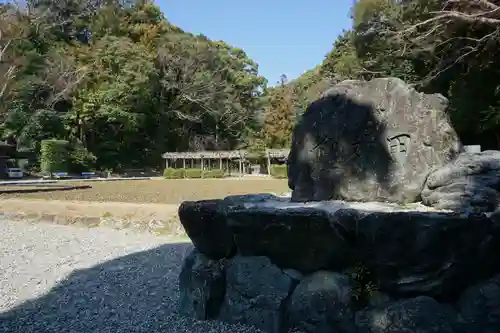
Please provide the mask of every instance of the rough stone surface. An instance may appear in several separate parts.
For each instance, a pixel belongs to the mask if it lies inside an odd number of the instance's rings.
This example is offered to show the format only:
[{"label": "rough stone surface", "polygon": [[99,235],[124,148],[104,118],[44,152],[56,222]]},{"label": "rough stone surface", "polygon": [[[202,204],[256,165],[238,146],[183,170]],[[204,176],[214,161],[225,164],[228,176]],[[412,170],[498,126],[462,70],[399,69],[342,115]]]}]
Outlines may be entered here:
[{"label": "rough stone surface", "polygon": [[357,222],[357,243],[360,259],[377,279],[381,290],[390,294],[401,296],[426,295],[439,298],[452,298],[465,287],[498,269],[498,231],[492,221],[483,214],[465,216],[451,213],[394,212],[396,213],[373,213],[365,216]]},{"label": "rough stone surface", "polygon": [[322,333],[341,332],[343,333],[356,332],[354,324],[354,315],[352,309],[352,291],[351,284],[347,276],[332,272],[323,271],[319,271],[303,279],[293,292],[287,310],[288,328],[298,330],[309,333]]},{"label": "rough stone surface", "polygon": [[416,298],[395,302],[381,308],[363,310],[356,313],[356,324],[358,328],[358,333],[399,333],[403,332],[408,333],[453,333],[456,319],[450,311],[430,297],[421,296]]},{"label": "rough stone surface", "polygon": [[197,249],[211,259],[219,259],[234,256],[235,246],[232,233],[227,224],[226,213],[229,208],[235,206],[240,206],[244,203],[255,203],[264,202],[270,200],[274,201],[285,200],[284,198],[277,197],[271,194],[262,194],[236,195],[227,197],[223,200],[184,201],[178,208],[179,219],[187,234]]},{"label": "rough stone surface", "polygon": [[266,256],[282,268],[291,268],[306,273],[323,269],[340,270],[354,266],[359,261],[363,262],[375,277],[382,291],[400,297],[412,297],[418,295],[426,295],[439,298],[453,297],[458,292],[475,281],[498,270],[499,229],[499,225],[483,214],[463,215],[451,212],[441,212],[398,208],[390,204],[329,202],[307,204],[278,201],[277,202],[253,203],[231,209],[227,214],[228,224],[233,232],[238,253],[247,256]]},{"label": "rough stone surface", "polygon": [[201,320],[212,319],[217,317],[224,297],[225,287],[224,265],[225,259],[217,260],[212,260],[199,252],[195,248],[184,261],[181,272],[179,276],[179,287],[180,291],[179,306],[179,312],[184,315]]},{"label": "rough stone surface", "polygon": [[500,274],[485,282],[481,283],[466,290],[458,302],[458,307],[461,317],[462,333],[474,333],[478,332],[485,333],[496,333],[500,332]]},{"label": "rough stone surface", "polygon": [[268,256],[281,267],[294,269],[306,273],[328,268],[342,268],[349,264],[353,244],[347,231],[355,222],[355,213],[348,210],[338,212],[335,216],[331,216],[327,211],[306,207],[297,207],[297,209],[261,209],[257,207],[237,207],[228,213],[228,223],[234,235],[234,239],[239,253],[245,256]]},{"label": "rough stone surface", "polygon": [[284,309],[287,298],[293,286],[292,279],[276,266],[272,264],[268,257],[246,257],[236,256],[228,263],[226,271],[226,292],[220,315],[220,319],[227,322],[250,325],[271,333],[279,333],[282,326]]},{"label": "rough stone surface", "polygon": [[298,282],[301,281],[304,276],[302,273],[294,269],[284,269],[283,272],[291,278],[294,282]]},{"label": "rough stone surface", "polygon": [[495,212],[487,214],[492,221],[495,226],[500,230],[500,208],[495,211]]},{"label": "rough stone surface", "polygon": [[293,190],[292,201],[317,201],[335,199],[354,201],[372,201],[413,202],[419,201],[420,194],[428,173],[452,160],[462,150],[462,146],[445,113],[449,101],[441,95],[427,95],[418,92],[397,78],[381,78],[366,82],[349,80],[339,83],[325,93],[323,97],[311,104],[294,130],[291,150],[288,160],[289,187]]},{"label": "rough stone surface", "polygon": [[380,307],[387,304],[392,301],[390,296],[388,294],[380,292],[381,291],[374,291],[368,295],[367,300],[368,306],[373,307]]},{"label": "rough stone surface", "polygon": [[261,203],[269,201],[289,201],[283,197],[279,197],[272,194],[264,193],[259,193],[257,194],[234,195],[223,198],[224,202],[228,205],[235,205],[247,203]]},{"label": "rough stone surface", "polygon": [[[345,275],[329,271],[319,271],[305,277],[296,285],[287,278],[281,279],[288,274],[270,263],[269,259],[264,257],[237,257],[231,260],[238,266],[243,265],[244,269],[238,269],[239,282],[236,288],[231,289],[234,281],[228,280],[226,287],[230,296],[225,301],[220,318],[229,322],[250,325],[270,333],[284,332],[323,333],[335,332],[348,333],[392,333],[407,332],[426,333],[431,332],[476,333],[498,333],[500,326],[500,275],[471,287],[464,292],[455,306],[438,302],[430,297],[422,296],[410,299],[392,300],[388,295],[375,291],[370,294],[365,307],[354,315],[354,311],[361,304],[353,299],[353,291],[350,278]],[[212,279],[205,277],[218,276],[221,270],[219,265],[207,264],[208,260],[197,252],[192,252],[186,260],[192,262],[194,257],[203,263],[205,281]],[[199,289],[188,287],[194,285],[206,287],[207,283],[190,283],[181,284],[181,311],[185,291],[200,295]],[[190,300],[190,311],[180,312],[193,318],[202,319],[193,312],[193,296]],[[183,272],[188,266],[198,272],[197,265],[184,265]],[[376,293],[378,301],[371,300]],[[221,289],[216,288],[218,296]],[[211,315],[204,319],[215,318]],[[461,312],[458,316],[455,309]]]},{"label": "rough stone surface", "polygon": [[204,254],[212,259],[219,259],[230,256],[234,253],[235,247],[231,231],[226,225],[226,221],[223,210],[223,202],[220,200],[205,200],[196,202],[190,201],[183,202],[179,207],[178,212],[180,220],[187,234],[197,249]]},{"label": "rough stone surface", "polygon": [[[386,333],[406,332],[424,333],[437,332],[470,333],[481,331],[488,333],[500,333],[497,329],[500,316],[500,284],[497,277],[482,283],[500,272],[500,209],[492,213],[461,213],[441,210],[415,203],[403,205],[392,203],[331,201],[302,203],[270,195],[232,196],[221,200],[197,203],[215,208],[220,219],[210,232],[196,234],[200,244],[209,244],[219,228],[223,228],[232,240],[234,249],[221,260],[212,260],[195,251],[187,258],[181,276],[181,308],[186,303],[188,310],[182,312],[197,318],[214,318],[219,311],[218,320],[252,326],[270,333],[281,333],[289,329],[293,332]],[[191,211],[189,229],[202,230],[203,219],[196,216],[205,210],[201,207]],[[358,289],[351,290],[351,283],[362,284],[370,282],[370,291],[363,290],[363,297],[352,299]],[[362,267],[365,272],[361,278],[356,278],[357,267]],[[209,247],[199,251],[213,251]],[[225,287],[220,283],[225,276]]]},{"label": "rough stone surface", "polygon": [[462,153],[453,161],[433,172],[428,177],[421,195],[423,203],[427,205],[442,209],[452,209],[458,211],[473,211],[490,212],[500,207],[500,151],[485,151],[478,153]]}]

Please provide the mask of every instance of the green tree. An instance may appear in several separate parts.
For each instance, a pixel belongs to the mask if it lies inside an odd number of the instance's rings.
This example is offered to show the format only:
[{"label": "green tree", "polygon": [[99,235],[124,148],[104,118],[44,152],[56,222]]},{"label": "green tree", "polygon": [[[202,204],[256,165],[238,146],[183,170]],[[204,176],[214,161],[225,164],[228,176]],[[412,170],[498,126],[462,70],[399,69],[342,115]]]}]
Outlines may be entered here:
[{"label": "green tree", "polygon": [[44,1],[28,1],[26,10],[10,5],[1,5],[0,42],[2,53],[0,73],[4,79],[2,83],[0,130],[3,138],[9,138],[40,156],[40,140],[50,138],[69,140],[72,146],[80,146],[96,158],[96,167],[117,169],[135,166],[155,166],[161,163],[161,153],[170,150],[228,149],[245,146],[252,133],[258,132],[261,126],[260,119],[266,80],[258,74],[258,66],[241,49],[232,47],[223,41],[213,41],[202,35],[194,36],[169,23],[157,6],[148,1],[64,1],[59,3]]}]

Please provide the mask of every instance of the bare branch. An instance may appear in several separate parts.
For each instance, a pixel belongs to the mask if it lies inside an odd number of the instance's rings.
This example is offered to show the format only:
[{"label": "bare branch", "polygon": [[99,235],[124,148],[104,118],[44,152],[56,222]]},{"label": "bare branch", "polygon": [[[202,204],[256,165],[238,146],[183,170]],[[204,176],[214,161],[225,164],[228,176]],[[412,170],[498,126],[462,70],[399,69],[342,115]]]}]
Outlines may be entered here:
[{"label": "bare branch", "polygon": [[[4,30],[4,26],[0,26],[0,93],[0,104],[2,104],[3,100],[8,92],[11,83],[15,77],[16,68],[13,61],[9,61],[7,53],[12,43],[16,36],[8,36]],[[7,30],[12,30],[12,21],[9,21],[9,17],[10,13],[4,9],[0,14],[0,20],[7,24],[5,28]]]},{"label": "bare branch", "polygon": [[482,6],[489,9],[496,9],[500,8],[500,6],[497,5],[489,1],[485,0],[478,0],[474,1],[474,0],[471,2],[476,2]]},{"label": "bare branch", "polygon": [[89,73],[89,68],[86,66],[79,67],[69,58],[60,54],[54,54],[46,59],[46,67],[43,74],[43,79],[45,83],[51,89],[52,94],[47,104],[53,105],[59,101],[66,100],[72,96],[82,81],[86,78]]},{"label": "bare branch", "polygon": [[[0,50],[0,62],[3,61],[3,57],[12,41],[10,38],[6,43]],[[0,31],[0,41],[2,40],[3,34],[1,30]]]},{"label": "bare branch", "polygon": [[[211,77],[204,77],[209,70],[206,65],[213,63],[213,55],[205,50],[205,54],[201,53],[188,54],[189,52],[179,54],[179,50],[184,48],[178,47],[175,53],[166,49],[160,49],[158,53],[159,60],[164,78],[162,82],[166,90],[176,92],[178,100],[183,99],[198,106],[206,112],[213,114],[216,113],[210,105],[214,104],[214,97],[223,92],[224,88],[224,69],[221,68],[214,71],[210,71]],[[196,118],[201,119],[202,113]],[[195,115],[188,118],[194,119]],[[179,116],[178,111],[175,115]],[[181,118],[185,119],[186,115]]]},{"label": "bare branch", "polygon": [[495,1],[487,0],[447,0],[439,11],[429,12],[430,16],[417,22],[410,23],[401,22],[403,27],[396,31],[385,32],[385,36],[390,36],[396,43],[403,46],[395,48],[395,56],[404,56],[408,53],[418,54],[424,52],[428,55],[434,57],[438,64],[424,80],[430,81],[457,65],[468,61],[482,52],[488,52],[489,47],[495,47],[500,39],[500,7]]},{"label": "bare branch", "polygon": [[[481,8],[483,8],[493,10],[499,8],[500,6],[499,6],[495,4],[490,1],[484,0],[467,0],[467,4],[470,5],[476,4],[477,5]],[[452,4],[463,4],[466,2],[463,0],[448,0],[445,5],[446,6]]]},{"label": "bare branch", "polygon": [[6,73],[3,74],[2,84],[0,88],[0,102],[6,94],[9,83],[14,79],[15,75],[15,68],[14,66],[10,66],[7,70]]}]

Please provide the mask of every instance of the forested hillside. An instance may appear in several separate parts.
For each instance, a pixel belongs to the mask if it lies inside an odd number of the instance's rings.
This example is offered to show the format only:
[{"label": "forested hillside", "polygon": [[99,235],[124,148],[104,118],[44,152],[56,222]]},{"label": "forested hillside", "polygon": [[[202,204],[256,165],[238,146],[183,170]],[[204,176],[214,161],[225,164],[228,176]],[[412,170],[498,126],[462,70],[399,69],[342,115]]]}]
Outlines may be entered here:
[{"label": "forested hillside", "polygon": [[442,93],[451,100],[451,115],[455,126],[465,143],[480,143],[485,148],[500,148],[500,0],[358,0],[351,9],[352,27],[332,42],[332,50],[313,68],[297,79],[289,81],[284,76],[277,86],[268,89],[266,80],[258,74],[258,65],[241,50],[221,41],[214,41],[204,36],[191,34],[169,23],[155,4],[146,0],[29,0],[27,9],[0,3],[0,139],[16,144],[19,151],[30,151],[38,157],[41,139],[55,138],[69,141],[82,168],[115,169],[161,165],[161,153],[169,151],[232,149],[248,147],[254,149],[288,147],[293,126],[308,104],[330,85],[344,79],[369,79],[375,77],[396,76],[414,84],[421,91]]},{"label": "forested hillside", "polygon": [[2,59],[0,65],[1,88],[0,119],[2,138],[17,144],[19,150],[30,150],[38,154],[41,140],[51,138],[70,140],[84,164],[94,164],[99,169],[151,166],[161,163],[161,153],[168,151],[235,148],[244,145],[249,135],[258,130],[259,117],[266,80],[257,73],[257,64],[247,57],[244,51],[220,41],[213,41],[204,36],[192,35],[169,23],[157,6],[148,1],[106,0],[53,1],[47,0],[30,0],[28,8],[19,8],[12,5],[0,5],[0,22]]},{"label": "forested hillside", "polygon": [[[466,144],[482,144],[484,149],[500,149],[500,0],[357,0],[351,11],[352,28],[346,31],[334,41],[332,49],[320,65],[288,84],[279,85],[271,91],[270,100],[285,100],[294,112],[268,106],[268,120],[278,118],[274,113],[294,115],[304,110],[304,105],[313,100],[329,85],[344,79],[370,79],[376,77],[395,76],[413,84],[422,91],[443,93],[450,101],[450,115],[456,129]],[[270,126],[263,131],[268,143],[288,143],[288,141],[275,139],[275,127]],[[283,124],[280,129],[282,136],[289,138],[289,125]],[[296,120],[291,116],[287,120],[292,123]]]}]

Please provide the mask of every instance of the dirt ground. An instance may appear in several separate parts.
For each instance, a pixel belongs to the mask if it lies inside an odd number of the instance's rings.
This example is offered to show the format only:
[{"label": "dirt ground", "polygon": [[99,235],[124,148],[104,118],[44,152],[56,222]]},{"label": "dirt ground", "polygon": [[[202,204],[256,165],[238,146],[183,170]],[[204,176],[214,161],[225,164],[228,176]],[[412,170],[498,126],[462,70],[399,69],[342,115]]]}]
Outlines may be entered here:
[{"label": "dirt ground", "polygon": [[55,184],[12,186],[1,186],[0,190],[38,189],[59,188],[63,186],[91,186],[87,188],[70,190],[32,193],[0,193],[0,215],[10,220],[23,220],[89,227],[105,226],[117,229],[130,228],[138,230],[147,230],[154,233],[176,237],[187,238],[177,216],[178,205],[183,201],[222,198],[229,195],[259,193],[272,193],[279,194],[289,191],[286,180],[264,179],[225,179],[175,180],[155,179],[153,180],[139,180],[96,182],[62,182]]},{"label": "dirt ground", "polygon": [[[75,182],[67,183],[63,185],[88,185],[92,188],[61,191],[30,193],[0,193],[0,200],[11,199],[30,199],[76,201],[109,202],[164,204],[173,204],[177,205],[186,200],[199,200],[217,198],[222,198],[229,195],[257,193],[274,193],[279,194],[289,191],[286,180],[268,179],[212,179],[174,180],[157,179],[153,180],[140,180],[97,182]],[[1,187],[0,189],[11,189],[15,187]]]}]

